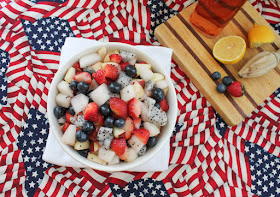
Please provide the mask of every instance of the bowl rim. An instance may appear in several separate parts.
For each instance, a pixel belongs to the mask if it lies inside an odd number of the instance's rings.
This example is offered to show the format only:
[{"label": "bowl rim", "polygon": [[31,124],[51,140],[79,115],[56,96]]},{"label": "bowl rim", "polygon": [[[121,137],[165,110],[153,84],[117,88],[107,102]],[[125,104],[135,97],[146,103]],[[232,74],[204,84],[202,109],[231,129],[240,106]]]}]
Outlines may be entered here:
[{"label": "bowl rim", "polygon": [[[172,82],[169,74],[167,74],[165,70],[159,68],[162,68],[160,64],[149,55],[149,54],[142,50],[138,49],[132,45],[116,42],[109,42],[105,43],[92,44],[94,45],[78,52],[62,64],[61,64],[52,81],[49,91],[47,102],[48,104],[47,109],[47,113],[49,121],[50,128],[56,139],[58,143],[67,154],[74,159],[80,163],[86,166],[97,170],[106,171],[123,171],[131,169],[136,167],[148,161],[159,152],[170,139],[172,133],[176,123],[177,115],[177,100],[174,86]],[[49,95],[54,95],[54,92],[57,91],[56,86],[59,81],[61,81],[61,75],[63,77],[68,69],[68,68],[72,66],[71,62],[78,61],[81,57],[90,53],[95,52],[103,46],[108,49],[110,46],[119,48],[120,49],[124,48],[128,48],[132,51],[147,57],[150,61],[147,62],[152,64],[152,68],[155,64],[160,70],[160,73],[164,75],[168,85],[169,89],[168,93],[173,100],[175,99],[176,102],[172,103],[172,107],[170,107],[167,114],[171,113],[174,115],[168,118],[168,129],[165,135],[169,135],[164,137],[150,152],[145,154],[145,156],[141,156],[140,162],[122,162],[121,164],[111,165],[104,165],[96,163],[85,158],[79,155],[72,147],[61,142],[61,137],[60,137],[53,121],[57,120],[52,113],[53,109],[50,104],[55,99]]]}]

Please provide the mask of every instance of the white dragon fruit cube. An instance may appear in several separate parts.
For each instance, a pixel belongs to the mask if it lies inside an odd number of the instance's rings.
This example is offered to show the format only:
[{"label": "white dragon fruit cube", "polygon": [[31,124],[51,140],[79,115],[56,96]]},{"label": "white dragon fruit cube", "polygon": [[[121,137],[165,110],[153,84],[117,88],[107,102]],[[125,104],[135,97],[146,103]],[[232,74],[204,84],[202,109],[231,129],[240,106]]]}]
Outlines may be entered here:
[{"label": "white dragon fruit cube", "polygon": [[55,100],[57,105],[65,108],[69,108],[70,106],[71,97],[63,94],[61,93],[60,93],[56,95]]},{"label": "white dragon fruit cube", "polygon": [[146,144],[143,144],[143,143],[137,136],[133,134],[129,140],[128,139],[128,144],[137,152],[141,151],[139,150]]},{"label": "white dragon fruit cube", "polygon": [[75,96],[71,99],[71,105],[73,106],[75,113],[76,114],[77,114],[85,109],[85,108],[89,102],[89,98],[85,95],[83,94],[79,94]]},{"label": "white dragon fruit cube", "polygon": [[110,92],[106,84],[102,84],[99,86],[93,91],[89,94],[90,97],[98,106],[99,107],[105,103],[106,101],[110,99]]},{"label": "white dragon fruit cube", "polygon": [[167,124],[167,116],[165,112],[161,110],[154,106],[154,107],[148,109],[147,117],[147,121],[155,124],[158,126],[163,126]]},{"label": "white dragon fruit cube", "polygon": [[73,97],[73,91],[69,86],[69,84],[65,81],[61,81],[57,86],[58,91],[63,94],[67,96]]},{"label": "white dragon fruit cube", "polygon": [[113,161],[111,160],[114,158],[115,154],[115,152],[111,150],[106,150],[105,148],[101,147],[98,152],[98,157],[103,160],[107,162]]},{"label": "white dragon fruit cube", "polygon": [[124,100],[126,102],[134,98],[135,98],[136,94],[134,88],[134,86],[133,85],[129,85],[127,86],[120,91],[120,95],[122,100]]}]

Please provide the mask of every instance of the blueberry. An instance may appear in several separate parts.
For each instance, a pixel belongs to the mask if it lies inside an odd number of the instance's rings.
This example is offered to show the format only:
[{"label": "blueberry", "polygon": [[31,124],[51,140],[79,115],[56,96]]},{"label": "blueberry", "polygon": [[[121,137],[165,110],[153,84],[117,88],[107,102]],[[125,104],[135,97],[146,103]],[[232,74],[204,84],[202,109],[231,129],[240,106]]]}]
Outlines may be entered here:
[{"label": "blueberry", "polygon": [[229,76],[225,76],[227,77],[224,77],[222,81],[224,85],[229,86],[232,82],[233,81],[231,77]]},{"label": "blueberry", "polygon": [[217,71],[213,73],[211,77],[213,80],[217,80],[221,78],[221,76],[220,72]]},{"label": "blueberry", "polygon": [[224,93],[225,92],[227,87],[226,86],[225,84],[218,84],[216,88],[219,93]]},{"label": "blueberry", "polygon": [[81,81],[83,82],[79,82],[77,86],[77,90],[82,93],[86,94],[88,92],[89,88],[89,86],[87,82]]},{"label": "blueberry", "polygon": [[163,100],[165,96],[165,94],[163,90],[159,88],[154,88],[156,89],[153,89],[152,93],[152,97],[157,101],[159,102]]},{"label": "blueberry", "polygon": [[83,142],[87,141],[88,137],[88,134],[82,130],[78,130],[75,135],[77,141],[79,142]]},{"label": "blueberry", "polygon": [[66,111],[66,109],[60,106],[56,106],[53,111],[55,117],[58,119],[65,115]]},{"label": "blueberry", "polygon": [[148,139],[147,146],[148,147],[154,147],[157,143],[157,137],[153,136],[155,137],[151,137]]},{"label": "blueberry", "polygon": [[74,91],[78,90],[77,89],[78,82],[73,80],[72,80],[69,86],[71,90],[72,89]]},{"label": "blueberry", "polygon": [[88,133],[93,132],[95,128],[94,124],[92,123],[94,122],[85,121],[83,125],[82,130]]},{"label": "blueberry", "polygon": [[159,109],[161,108],[159,103],[156,103],[153,105]]},{"label": "blueberry", "polygon": [[124,127],[125,123],[125,120],[121,118],[114,121],[114,126],[120,128]]},{"label": "blueberry", "polygon": [[125,74],[130,77],[134,77],[136,75],[137,71],[135,66],[133,65],[127,65],[125,68]]},{"label": "blueberry", "polygon": [[119,93],[121,89],[121,84],[120,84],[117,82],[113,82],[109,84],[108,87],[109,91],[112,93]]},{"label": "blueberry", "polygon": [[69,110],[69,114],[73,116],[75,115],[75,112],[73,106],[70,106],[68,112]]},{"label": "blueberry", "polygon": [[113,128],[114,124],[114,118],[109,116],[110,117],[106,117],[104,121],[104,126],[106,127]]},{"label": "blueberry", "polygon": [[103,104],[100,108],[100,113],[105,116],[109,116],[111,113],[110,105],[108,104]]},{"label": "blueberry", "polygon": [[89,149],[85,149],[83,150],[78,150],[78,152],[81,156],[86,157],[87,157],[88,153],[89,153]]}]

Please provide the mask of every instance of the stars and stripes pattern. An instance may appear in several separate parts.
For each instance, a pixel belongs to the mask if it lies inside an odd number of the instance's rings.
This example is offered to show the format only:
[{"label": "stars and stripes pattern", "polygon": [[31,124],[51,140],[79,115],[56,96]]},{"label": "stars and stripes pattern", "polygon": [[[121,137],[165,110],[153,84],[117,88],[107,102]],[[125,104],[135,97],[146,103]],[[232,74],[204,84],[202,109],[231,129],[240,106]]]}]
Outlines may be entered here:
[{"label": "stars and stripes pattern", "polygon": [[[225,123],[190,80],[176,64],[172,62],[171,76],[177,94],[178,110],[177,122],[170,140],[170,150],[169,169],[163,172],[104,172],[92,169],[81,169],[52,165],[42,160],[42,155],[46,142],[49,127],[46,115],[48,91],[52,80],[58,68],[60,53],[66,37],[81,37],[91,39],[115,42],[122,42],[131,44],[160,45],[156,40],[153,33],[156,27],[194,2],[194,0],[119,0],[115,1],[109,0],[80,1],[76,0],[8,0],[0,2],[0,164],[0,196],[167,196],[280,196],[280,190],[279,163],[280,151],[279,123],[280,119],[280,94],[278,90],[268,98],[249,116],[237,126],[229,127]],[[250,2],[279,33],[280,15],[280,7],[277,0],[250,0]]]}]

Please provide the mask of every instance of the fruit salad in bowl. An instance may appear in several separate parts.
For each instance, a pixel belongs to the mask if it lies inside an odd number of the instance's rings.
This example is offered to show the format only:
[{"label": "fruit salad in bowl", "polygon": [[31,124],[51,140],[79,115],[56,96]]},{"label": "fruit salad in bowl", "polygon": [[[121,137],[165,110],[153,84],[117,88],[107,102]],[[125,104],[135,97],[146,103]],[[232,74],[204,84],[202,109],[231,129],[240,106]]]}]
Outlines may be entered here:
[{"label": "fruit salad in bowl", "polygon": [[95,169],[109,171],[118,171],[127,170],[142,164],[158,153],[169,140],[175,125],[177,113],[177,104],[175,91],[169,76],[163,69],[157,61],[144,52],[130,45],[119,43],[103,43],[83,51],[72,58],[58,70],[52,82],[48,97],[48,116],[51,129],[62,148],[71,156],[82,164]]}]

